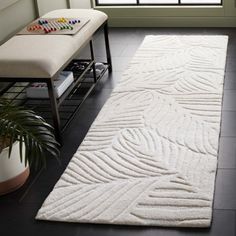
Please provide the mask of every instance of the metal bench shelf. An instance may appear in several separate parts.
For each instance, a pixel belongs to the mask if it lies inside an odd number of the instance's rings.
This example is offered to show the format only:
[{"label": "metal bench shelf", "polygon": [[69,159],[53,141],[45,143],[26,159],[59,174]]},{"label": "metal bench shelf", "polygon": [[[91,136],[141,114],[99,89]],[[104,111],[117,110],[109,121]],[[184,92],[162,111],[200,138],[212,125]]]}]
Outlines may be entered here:
[{"label": "metal bench shelf", "polygon": [[[57,102],[58,110],[60,114],[61,123],[60,127],[61,133],[65,130],[78,111],[81,107],[84,102],[94,89],[100,80],[104,75],[107,71],[109,66],[104,63],[104,68],[100,74],[96,74],[96,79],[85,75],[91,70],[93,70],[94,60],[72,60],[69,64],[64,70],[72,70],[74,77],[74,81],[61,96],[57,98]],[[1,97],[5,98],[13,102],[18,104],[23,105],[28,108],[33,110],[46,119],[48,123],[53,124],[50,107],[50,102],[49,98],[28,98],[26,95],[26,89],[30,83],[25,83],[13,82],[0,93]],[[79,71],[71,67],[75,63],[79,65],[85,65],[84,69]]]}]

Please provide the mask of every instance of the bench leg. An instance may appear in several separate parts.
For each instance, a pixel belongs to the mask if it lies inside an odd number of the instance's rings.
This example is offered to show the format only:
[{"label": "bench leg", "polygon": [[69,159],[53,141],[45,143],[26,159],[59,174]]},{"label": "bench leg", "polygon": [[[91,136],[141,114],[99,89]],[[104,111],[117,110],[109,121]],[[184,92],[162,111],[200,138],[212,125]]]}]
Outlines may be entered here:
[{"label": "bench leg", "polygon": [[62,143],[62,140],[60,126],[60,119],[58,109],[57,100],[56,102],[56,97],[53,84],[53,79],[51,78],[52,79],[48,79],[47,84],[49,96],[51,108],[52,110],[52,115],[54,127],[55,132],[55,136],[58,142],[61,143]]},{"label": "bench leg", "polygon": [[108,69],[111,74],[112,70],[112,62],[110,48],[109,42],[108,31],[108,24],[107,21],[104,25],[104,34],[105,42],[106,52],[108,67],[109,65]]},{"label": "bench leg", "polygon": [[90,46],[91,60],[94,62],[92,66],[93,70],[94,83],[98,82],[97,81],[96,71],[95,62],[94,52],[93,47],[93,43],[91,39],[90,42]]}]

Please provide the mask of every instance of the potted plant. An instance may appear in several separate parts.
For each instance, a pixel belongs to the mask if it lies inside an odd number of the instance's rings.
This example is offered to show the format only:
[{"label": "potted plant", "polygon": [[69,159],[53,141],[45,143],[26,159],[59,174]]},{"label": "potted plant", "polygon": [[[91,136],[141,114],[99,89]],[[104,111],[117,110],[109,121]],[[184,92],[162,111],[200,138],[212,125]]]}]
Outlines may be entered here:
[{"label": "potted plant", "polygon": [[5,100],[0,99],[0,195],[8,193],[17,189],[24,184],[29,175],[29,169],[32,168],[37,169],[46,166],[46,156],[50,155],[57,158],[59,157],[59,145],[55,139],[53,132],[53,128],[41,117],[31,110],[26,109],[21,106],[15,105]]}]

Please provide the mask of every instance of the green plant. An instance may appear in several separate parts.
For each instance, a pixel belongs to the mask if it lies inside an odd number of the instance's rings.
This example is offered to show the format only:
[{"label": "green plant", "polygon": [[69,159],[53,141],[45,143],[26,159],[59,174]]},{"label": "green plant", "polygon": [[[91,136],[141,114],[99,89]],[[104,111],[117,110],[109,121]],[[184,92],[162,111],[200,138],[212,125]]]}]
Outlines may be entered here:
[{"label": "green plant", "polygon": [[[59,145],[55,139],[53,132],[53,128],[41,117],[31,110],[25,109],[24,107],[12,104],[5,100],[0,99],[0,154],[4,148],[9,147],[9,158],[12,150],[12,146],[15,141],[19,141],[20,157],[21,162],[23,161],[31,167],[37,169],[42,166],[46,167],[46,156],[50,155],[58,159],[59,155]],[[25,155],[23,155],[23,144],[25,147]]]}]

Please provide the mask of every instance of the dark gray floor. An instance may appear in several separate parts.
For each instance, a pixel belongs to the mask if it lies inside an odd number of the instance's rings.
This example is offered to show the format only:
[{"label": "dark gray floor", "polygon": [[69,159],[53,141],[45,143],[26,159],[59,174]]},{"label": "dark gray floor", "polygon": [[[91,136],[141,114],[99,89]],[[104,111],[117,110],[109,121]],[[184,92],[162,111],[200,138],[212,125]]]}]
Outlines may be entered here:
[{"label": "dark gray floor", "polygon": [[[11,236],[16,235],[33,236],[41,235],[74,236],[114,236],[118,235],[141,236],[175,236],[194,235],[221,236],[225,235],[230,236],[236,235],[236,124],[236,29],[191,29],[187,28],[163,29],[157,28],[135,29],[121,29],[118,28],[110,30],[110,38],[113,61],[114,72],[110,76],[106,76],[97,87],[93,94],[89,97],[82,108],[63,135],[64,139],[64,145],[61,153],[62,163],[60,167],[54,160],[49,160],[47,169],[42,172],[40,176],[33,181],[33,177],[28,181],[26,185],[15,193],[0,198],[0,236]],[[224,92],[222,129],[221,133],[218,171],[216,181],[216,185],[212,228],[206,229],[176,229],[152,227],[137,227],[102,225],[78,224],[63,223],[41,222],[34,220],[36,213],[60,176],[74,153],[86,134],[91,124],[113,89],[120,77],[122,72],[142,41],[144,36],[149,34],[192,34],[229,35],[229,41]],[[103,38],[101,34],[97,34],[95,38],[95,49],[96,57],[100,60],[104,60],[104,53]],[[83,52],[83,57],[88,54],[86,48]]]}]

